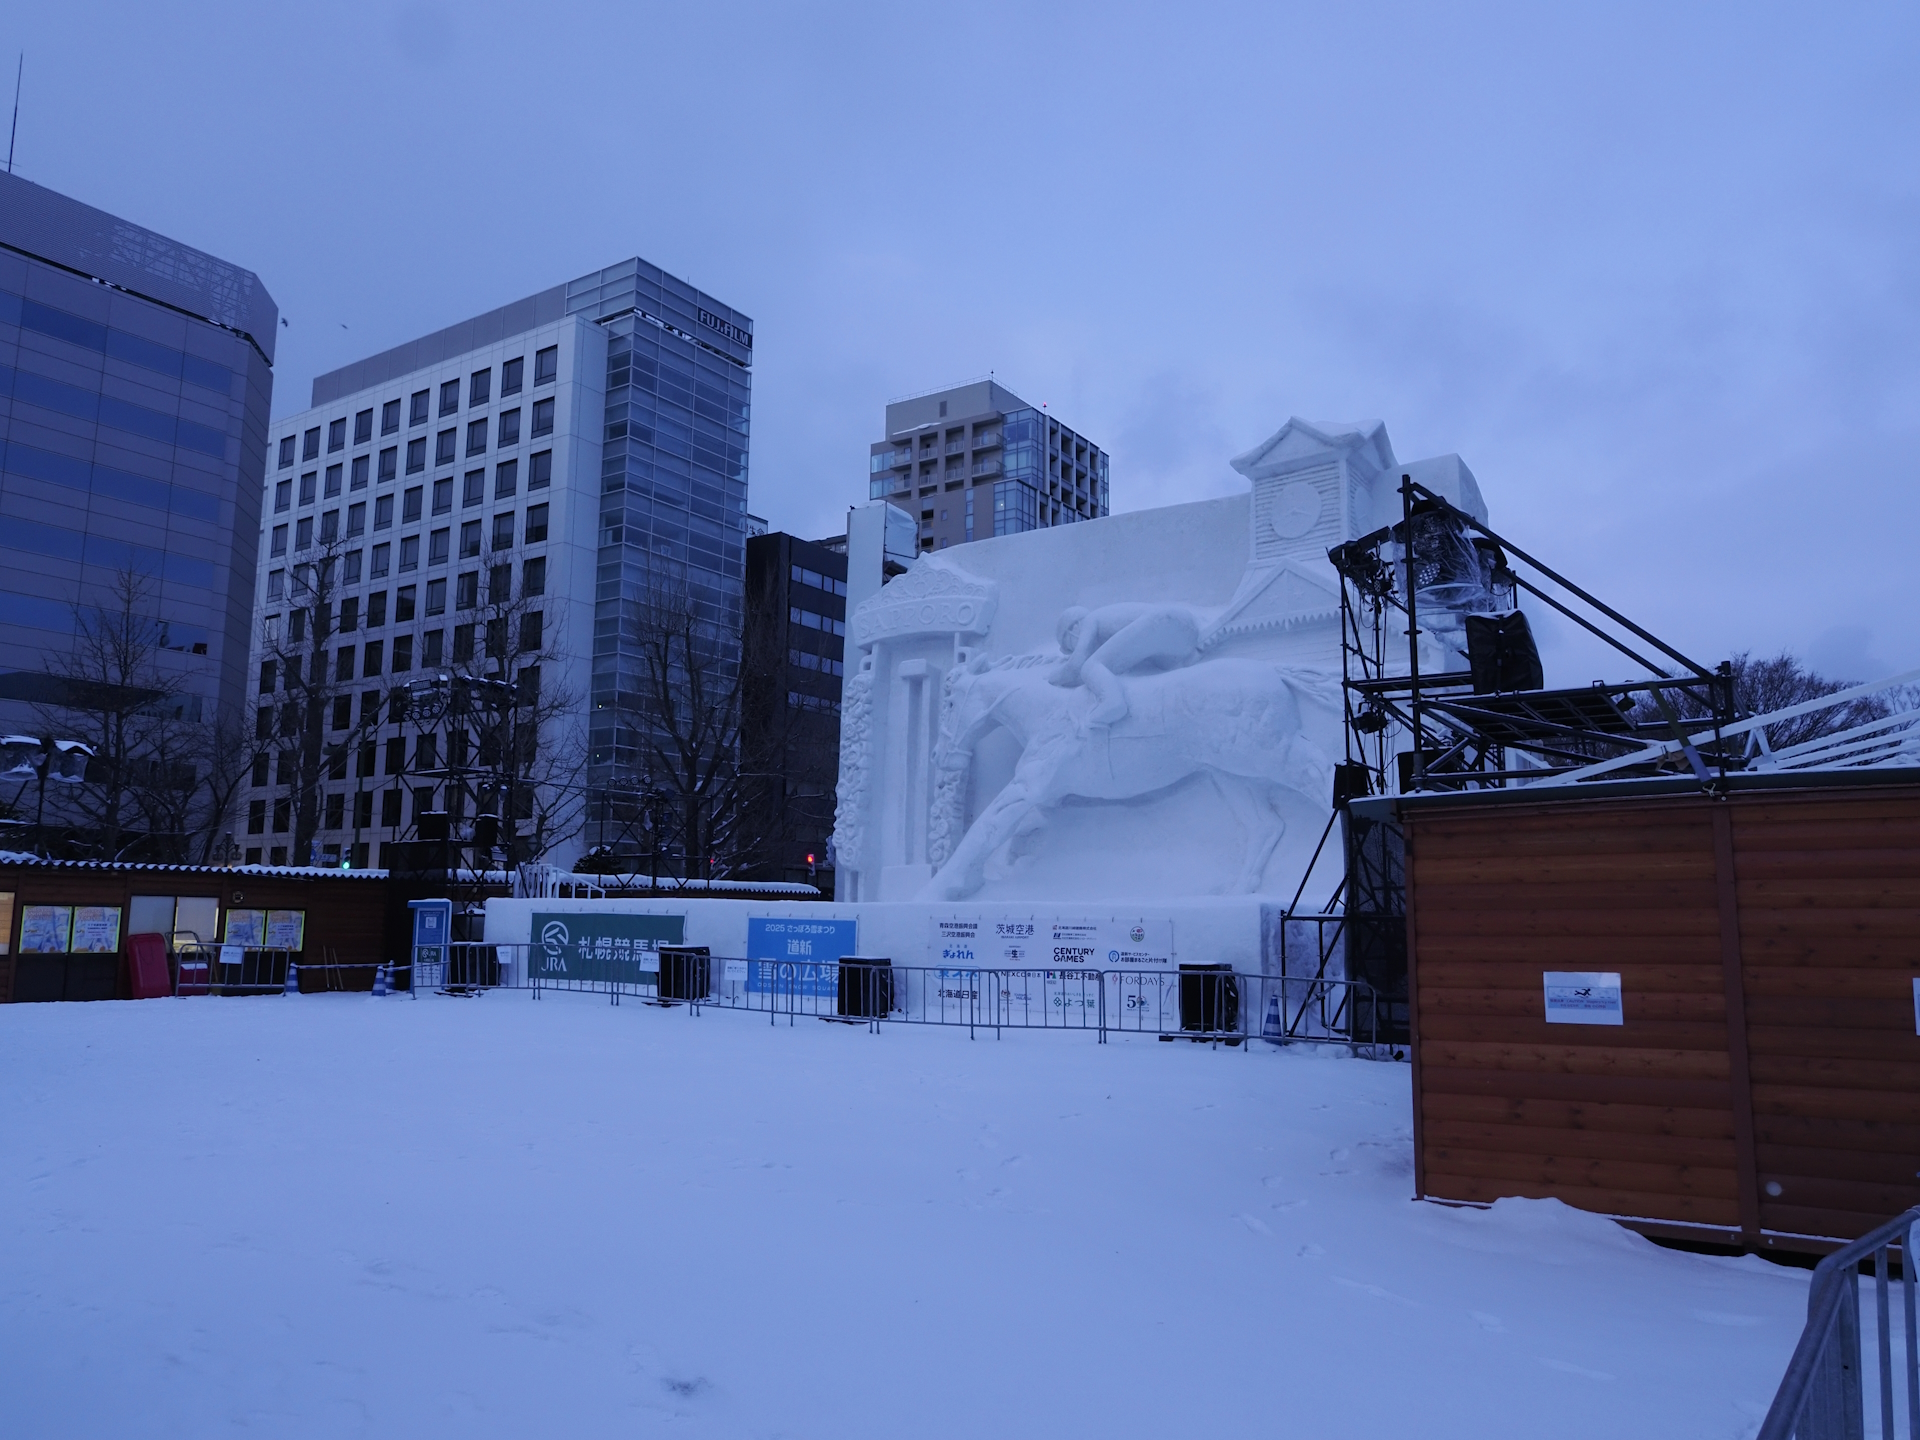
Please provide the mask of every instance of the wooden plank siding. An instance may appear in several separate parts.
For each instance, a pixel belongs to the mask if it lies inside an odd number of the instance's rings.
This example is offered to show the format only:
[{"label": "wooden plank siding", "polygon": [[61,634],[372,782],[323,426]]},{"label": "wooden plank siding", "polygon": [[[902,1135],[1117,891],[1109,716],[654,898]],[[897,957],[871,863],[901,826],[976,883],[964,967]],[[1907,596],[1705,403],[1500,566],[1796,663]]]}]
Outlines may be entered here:
[{"label": "wooden plank siding", "polygon": [[[1657,1230],[1767,1246],[1853,1238],[1920,1198],[1920,1036],[1916,1036],[1913,983],[1920,970],[1920,786],[1903,785],[1604,799],[1580,796],[1513,803],[1463,797],[1405,803],[1417,1186],[1425,1198],[1484,1203],[1503,1196],[1553,1197]],[[1543,971],[1619,971],[1623,983],[1622,1027],[1546,1023]]]},{"label": "wooden plank siding", "polygon": [[306,915],[303,958],[318,962],[329,950],[343,963],[380,961],[387,888],[384,872],[345,873],[317,871],[307,875],[194,866],[90,866],[0,862],[0,892],[13,892],[15,899],[8,957],[0,957],[0,1003],[13,1000],[13,956],[18,955],[23,911],[29,905],[118,905],[122,911],[121,951],[124,957],[127,922],[134,894],[213,898],[219,902],[221,927],[229,906],[264,909],[301,909]]}]

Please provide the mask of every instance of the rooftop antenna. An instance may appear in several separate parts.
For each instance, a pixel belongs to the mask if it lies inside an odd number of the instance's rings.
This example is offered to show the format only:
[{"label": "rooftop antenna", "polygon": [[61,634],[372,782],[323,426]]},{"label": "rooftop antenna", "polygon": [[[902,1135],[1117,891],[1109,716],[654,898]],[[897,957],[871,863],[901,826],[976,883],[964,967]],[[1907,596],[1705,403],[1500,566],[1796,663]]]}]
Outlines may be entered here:
[{"label": "rooftop antenna", "polygon": [[17,65],[16,80],[16,95],[12,115],[7,172],[10,176],[13,172],[14,151],[17,134],[19,103],[24,63],[24,51],[22,51]]}]

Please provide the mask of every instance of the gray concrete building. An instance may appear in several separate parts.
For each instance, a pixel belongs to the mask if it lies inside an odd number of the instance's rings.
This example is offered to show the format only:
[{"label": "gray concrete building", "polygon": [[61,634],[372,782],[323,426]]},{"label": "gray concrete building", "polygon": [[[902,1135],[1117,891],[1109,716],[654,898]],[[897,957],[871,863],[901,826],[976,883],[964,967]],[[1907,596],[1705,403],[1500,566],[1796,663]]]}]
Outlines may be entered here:
[{"label": "gray concrete building", "polygon": [[885,438],[871,445],[870,499],[888,501],[918,518],[918,548],[927,552],[976,539],[1098,518],[1108,513],[1108,457],[1097,445],[989,378],[890,402],[885,409]]},{"label": "gray concrete building", "polygon": [[159,664],[180,692],[179,713],[206,716],[243,710],[278,313],[274,302],[252,272],[25,180],[0,172],[0,732],[32,724],[31,701],[52,698],[41,679],[50,660],[73,651],[77,615],[114,603],[118,576],[139,575],[149,616],[158,622]]}]

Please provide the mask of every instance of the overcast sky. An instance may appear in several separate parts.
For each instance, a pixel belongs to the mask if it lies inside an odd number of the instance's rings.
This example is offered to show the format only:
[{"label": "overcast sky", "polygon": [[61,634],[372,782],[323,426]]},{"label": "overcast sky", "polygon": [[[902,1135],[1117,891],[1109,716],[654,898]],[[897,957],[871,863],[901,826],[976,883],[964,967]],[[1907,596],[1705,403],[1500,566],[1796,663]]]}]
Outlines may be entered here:
[{"label": "overcast sky", "polygon": [[887,399],[990,372],[1110,449],[1113,507],[1124,511],[1226,493],[1242,484],[1227,463],[1292,416],[1384,419],[1401,459],[1457,450],[1478,475],[1496,527],[1706,662],[1738,649],[1795,649],[1829,672],[1866,679],[1920,663],[1917,456],[1920,451],[1920,21],[1914,5],[1137,6],[582,4],[89,5],[6,6],[0,42],[27,55],[16,173],[256,270],[282,309],[275,414],[306,408],[312,375],[638,252],[753,316],[756,332],[750,504],[777,528],[827,535],[866,491],[866,455]]}]

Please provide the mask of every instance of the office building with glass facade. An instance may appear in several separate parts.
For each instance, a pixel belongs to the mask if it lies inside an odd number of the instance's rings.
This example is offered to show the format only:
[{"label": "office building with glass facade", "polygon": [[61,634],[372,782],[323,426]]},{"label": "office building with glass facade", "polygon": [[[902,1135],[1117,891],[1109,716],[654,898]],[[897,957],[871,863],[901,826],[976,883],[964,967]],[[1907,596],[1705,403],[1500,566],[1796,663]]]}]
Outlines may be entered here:
[{"label": "office building with glass facade", "polygon": [[116,609],[123,577],[132,576],[141,618],[157,623],[158,661],[181,714],[204,716],[244,708],[262,477],[266,460],[277,308],[254,273],[22,179],[0,172],[0,731],[31,729],[34,701],[61,698],[43,677],[74,651],[76,620],[97,608]]},{"label": "office building with glass facade", "polygon": [[929,551],[976,539],[1098,518],[1108,513],[1108,459],[1102,449],[990,379],[890,402],[885,409],[886,438],[871,445],[870,499],[885,499],[919,518],[919,549]]},{"label": "office building with glass facade", "polygon": [[[511,604],[514,623],[492,670],[512,679],[540,651],[544,691],[570,696],[581,766],[568,783],[587,789],[631,785],[649,723],[633,629],[653,587],[667,581],[694,598],[721,633],[738,633],[743,582],[752,340],[750,319],[636,257],[316,378],[310,409],[274,422],[257,579],[258,636],[274,635],[310,591],[315,560],[338,560],[330,666],[361,698],[340,708],[358,757],[333,780],[313,850],[317,863],[379,864],[382,844],[416,838],[416,817],[450,805],[437,783],[454,736],[431,735],[377,707],[377,696],[441,667],[491,656],[484,618]],[[247,817],[246,853],[271,862],[291,844],[277,776],[263,766]],[[272,676],[255,670],[260,710],[273,708]]]}]

